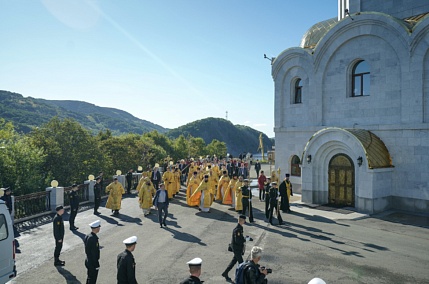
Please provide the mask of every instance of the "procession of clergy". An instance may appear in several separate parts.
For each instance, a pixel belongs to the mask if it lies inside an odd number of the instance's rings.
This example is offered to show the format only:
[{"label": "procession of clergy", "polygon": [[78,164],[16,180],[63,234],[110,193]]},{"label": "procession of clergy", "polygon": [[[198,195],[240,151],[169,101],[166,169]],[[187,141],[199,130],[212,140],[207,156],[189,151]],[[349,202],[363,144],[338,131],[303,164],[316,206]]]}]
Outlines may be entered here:
[{"label": "procession of clergy", "polygon": [[[187,187],[186,194],[186,202],[191,207],[199,207],[199,211],[209,213],[212,203],[216,200],[223,204],[230,206],[240,213],[243,209],[241,188],[245,185],[248,186],[248,180],[241,174],[239,169],[247,168],[247,174],[251,165],[240,160],[235,160],[230,162],[213,160],[202,160],[194,161],[192,159],[187,163],[183,160],[174,165],[173,162],[166,164],[166,170],[161,177],[158,163],[153,169],[143,172],[136,189],[138,193],[140,207],[143,211],[144,215],[148,215],[153,205],[152,201],[158,187],[158,184],[163,183],[168,194],[168,199],[172,199],[178,194],[182,184]],[[272,183],[278,183],[279,181],[275,171],[273,171],[270,178]],[[231,171],[231,162],[234,169]],[[160,176],[162,181],[158,180]]]}]

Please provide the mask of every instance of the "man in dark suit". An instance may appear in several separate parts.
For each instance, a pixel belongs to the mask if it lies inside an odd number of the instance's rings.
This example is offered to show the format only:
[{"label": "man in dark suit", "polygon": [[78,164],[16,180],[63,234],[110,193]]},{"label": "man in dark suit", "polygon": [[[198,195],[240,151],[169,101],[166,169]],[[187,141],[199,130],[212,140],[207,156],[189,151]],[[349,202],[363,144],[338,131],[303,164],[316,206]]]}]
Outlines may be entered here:
[{"label": "man in dark suit", "polygon": [[158,168],[158,165],[156,164],[151,175],[151,181],[155,188],[156,189],[158,190],[159,186],[159,184],[161,181],[161,175]]},{"label": "man in dark suit", "polygon": [[127,194],[131,194],[132,183],[133,175],[133,169],[131,169],[127,172],[126,176],[127,186]]},{"label": "man in dark suit", "polygon": [[102,179],[99,175],[96,179],[96,182],[94,186],[94,215],[98,215],[101,213],[97,211],[100,205],[101,201],[101,179]]},{"label": "man in dark suit", "polygon": [[259,177],[259,173],[261,169],[261,165],[258,159],[257,159],[255,164],[254,167],[257,174],[256,176]]},{"label": "man in dark suit", "polygon": [[[154,198],[153,203],[155,207],[158,211],[158,217],[161,229],[163,226],[167,227],[166,220],[168,213],[168,209],[169,203],[168,194],[163,183],[159,184],[160,188],[156,193]],[[162,212],[164,212],[164,217],[162,216]]]}]

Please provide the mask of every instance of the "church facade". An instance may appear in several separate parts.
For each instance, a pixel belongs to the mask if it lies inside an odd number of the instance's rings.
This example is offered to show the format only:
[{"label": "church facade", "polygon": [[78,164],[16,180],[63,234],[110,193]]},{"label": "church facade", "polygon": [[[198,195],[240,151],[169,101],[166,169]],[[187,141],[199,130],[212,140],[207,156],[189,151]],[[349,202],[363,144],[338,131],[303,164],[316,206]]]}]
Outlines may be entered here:
[{"label": "church facade", "polygon": [[303,202],[314,204],[329,204],[356,208],[358,212],[373,213],[394,209],[418,212],[427,212],[429,208],[429,2],[425,0],[386,0],[382,1],[362,0],[339,0],[338,17],[315,24],[304,36],[299,47],[288,48],[272,61],[272,74],[275,86],[275,122],[276,168],[280,168],[282,173],[290,173],[294,189],[301,190]]}]

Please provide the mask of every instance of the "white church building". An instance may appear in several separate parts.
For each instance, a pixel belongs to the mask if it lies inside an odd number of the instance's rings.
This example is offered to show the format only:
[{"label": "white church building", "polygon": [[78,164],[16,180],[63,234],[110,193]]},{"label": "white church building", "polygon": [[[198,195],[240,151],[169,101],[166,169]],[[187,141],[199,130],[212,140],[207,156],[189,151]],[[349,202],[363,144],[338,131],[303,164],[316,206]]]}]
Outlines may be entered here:
[{"label": "white church building", "polygon": [[299,47],[288,48],[272,60],[272,75],[275,86],[275,126],[276,166],[284,173],[289,171],[295,191],[301,190],[303,202],[314,204],[330,204],[336,206],[354,207],[358,212],[375,213],[390,209],[397,209],[418,212],[429,212],[429,0],[338,0],[338,17],[317,23],[306,32]]}]

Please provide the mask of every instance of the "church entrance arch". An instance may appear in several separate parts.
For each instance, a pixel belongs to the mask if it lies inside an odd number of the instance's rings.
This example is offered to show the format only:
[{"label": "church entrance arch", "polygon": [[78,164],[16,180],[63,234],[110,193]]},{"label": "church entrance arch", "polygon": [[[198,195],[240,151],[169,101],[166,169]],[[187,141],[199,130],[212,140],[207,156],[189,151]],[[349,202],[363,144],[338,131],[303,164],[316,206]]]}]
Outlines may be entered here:
[{"label": "church entrance arch", "polygon": [[339,206],[346,206],[355,207],[355,174],[354,165],[352,160],[349,156],[342,154],[337,154],[332,157],[329,163],[328,176],[328,203],[332,205]]}]

